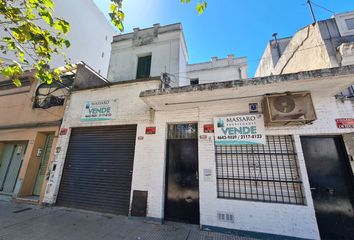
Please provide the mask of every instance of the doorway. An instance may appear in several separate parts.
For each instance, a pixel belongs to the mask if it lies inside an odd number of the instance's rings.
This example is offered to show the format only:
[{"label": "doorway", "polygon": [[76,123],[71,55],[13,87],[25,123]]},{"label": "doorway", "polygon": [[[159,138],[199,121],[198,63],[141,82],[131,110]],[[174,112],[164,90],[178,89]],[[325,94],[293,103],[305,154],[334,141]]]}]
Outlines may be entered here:
[{"label": "doorway", "polygon": [[6,194],[11,195],[14,191],[18,176],[22,163],[27,144],[23,142],[19,142],[15,143],[6,143],[3,149],[0,160],[0,194]]},{"label": "doorway", "polygon": [[54,136],[53,134],[49,134],[46,138],[45,144],[42,151],[41,156],[40,164],[39,167],[32,194],[35,196],[39,196],[40,195],[43,182],[43,181],[45,177],[49,159],[52,147]]},{"label": "doorway", "polygon": [[342,138],[338,136],[331,136],[327,137],[301,137],[301,142],[310,183],[311,190],[314,203],[315,211],[320,233],[322,239],[351,239],[354,235],[354,211],[353,198],[354,194],[353,189],[353,175],[350,169],[348,158]]},{"label": "doorway", "polygon": [[172,124],[168,126],[167,150],[166,173],[165,215],[165,219],[174,221],[199,224],[199,190],[198,167],[198,141],[197,124]]}]

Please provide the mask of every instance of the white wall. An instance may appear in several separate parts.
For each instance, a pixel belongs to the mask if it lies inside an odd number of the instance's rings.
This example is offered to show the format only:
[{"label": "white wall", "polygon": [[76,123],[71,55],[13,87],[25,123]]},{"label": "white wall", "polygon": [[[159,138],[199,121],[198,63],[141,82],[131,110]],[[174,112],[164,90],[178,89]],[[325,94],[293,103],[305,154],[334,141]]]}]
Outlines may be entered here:
[{"label": "white wall", "polygon": [[263,55],[256,72],[256,77],[259,77],[273,75],[278,75],[290,73],[328,68],[337,66],[331,66],[331,64],[327,50],[320,33],[318,24],[314,25],[310,25],[298,31],[292,38],[283,52],[277,63],[273,66],[274,62],[269,60],[272,56],[272,51],[270,45],[268,45]]},{"label": "white wall", "polygon": [[178,86],[182,86],[189,85],[190,83],[190,79],[184,76],[186,76],[186,75],[188,59],[188,52],[186,44],[184,39],[183,32],[181,32],[182,37],[181,38],[180,44],[181,44],[179,55],[179,73],[177,74],[173,74],[176,76],[171,76],[171,80],[175,80],[174,81],[178,80],[179,82]]},{"label": "white wall", "polygon": [[150,76],[155,77],[160,75],[165,72],[169,74],[171,81],[171,86],[181,86],[190,85],[190,78],[199,78],[199,83],[217,82],[247,78],[247,61],[246,57],[236,58],[231,54],[227,58],[221,59],[214,58],[209,62],[193,64],[188,64],[188,53],[181,25],[177,24],[169,25],[160,27],[157,23],[153,27],[145,29],[134,29],[134,32],[116,36],[113,41],[112,46],[111,61],[110,59],[108,79],[113,82],[136,79],[138,57],[143,56],[152,55]]},{"label": "white wall", "polygon": [[[63,18],[71,24],[71,30],[67,36],[68,39],[71,43],[71,48],[64,50],[68,58],[70,58],[72,63],[76,63],[83,61],[88,65],[105,77],[107,76],[108,67],[111,48],[112,37],[116,34],[113,28],[101,11],[100,11],[92,0],[77,0],[73,1],[67,0],[55,0],[55,7],[54,15]],[[59,67],[66,65],[61,56],[54,56],[51,62],[51,68]]]},{"label": "white wall", "polygon": [[[298,160],[306,198],[306,206],[245,201],[229,200],[217,199],[216,186],[216,181],[209,183],[200,183],[201,224],[252,231],[269,233],[313,239],[318,239],[319,236],[307,173],[301,146],[299,135],[328,134],[338,134],[351,131],[350,130],[340,131],[335,124],[335,118],[346,117],[353,115],[353,110],[350,104],[344,106],[340,105],[338,110],[336,101],[333,99],[322,99],[321,96],[313,96],[318,119],[314,124],[301,127],[297,126],[291,127],[276,127],[266,129],[266,135],[293,135],[298,156]],[[248,102],[257,102],[260,104],[261,98],[256,98],[243,101],[236,101],[227,103],[223,102],[222,111],[219,105],[210,106],[205,106],[199,109],[199,130],[202,131],[202,125],[212,123],[212,117],[219,115],[241,113],[248,113]],[[215,177],[215,163],[214,146],[212,134],[207,134],[211,136],[211,141],[199,142],[199,172],[202,173],[203,169],[211,168]],[[235,224],[229,224],[221,223],[217,219],[217,211],[233,212],[235,216]],[[201,175],[199,179],[203,179]]]},{"label": "white wall", "polygon": [[342,37],[347,36],[354,35],[354,29],[349,29],[348,26],[345,21],[348,19],[350,19],[354,18],[354,11],[350,11],[350,12],[341,13],[339,14],[335,14],[334,17],[335,20],[341,35]]},{"label": "white wall", "polygon": [[[150,81],[122,84],[115,85],[105,88],[96,89],[73,92],[67,101],[67,105],[61,128],[68,128],[69,132],[65,135],[59,136],[57,146],[61,149],[59,153],[55,153],[54,161],[50,163],[48,169],[52,169],[53,165],[56,164],[56,171],[52,171],[49,178],[43,202],[51,204],[55,203],[58,191],[68,145],[70,137],[70,132],[72,127],[84,127],[95,126],[116,125],[120,125],[150,123],[154,117],[151,114],[150,109],[139,97],[139,95],[142,90],[155,89],[159,88],[161,82],[156,80],[154,81]],[[80,120],[84,107],[86,101],[106,100],[107,99],[117,99],[118,101],[116,118],[113,120],[89,122],[80,122]]]},{"label": "white wall", "polygon": [[[71,42],[71,47],[67,49],[64,47],[63,51],[73,64],[83,61],[97,72],[106,78],[107,74],[111,47],[112,37],[116,34],[112,26],[105,17],[92,0],[77,0],[73,1],[67,0],[55,0],[54,17],[60,17],[70,23],[71,29],[66,38]],[[61,54],[55,55],[53,53],[50,65],[51,68],[55,68],[65,66],[65,61]],[[1,52],[0,57],[15,59],[14,55],[10,54],[3,55]],[[41,26],[44,28],[49,28],[42,20],[37,22]],[[0,30],[0,36],[7,36],[7,34],[2,30]],[[33,62],[27,54],[26,56],[31,64]],[[30,66],[24,65],[24,69],[30,69]],[[27,51],[31,53],[32,52],[29,48]]]},{"label": "white wall", "polygon": [[[210,124],[215,116],[230,114],[243,114],[248,112],[248,102],[261,102],[261,97],[255,97],[246,99],[217,102],[200,103],[198,107],[166,111],[151,111],[147,105],[139,98],[139,94],[142,90],[159,88],[159,81],[136,83],[120,84],[107,88],[74,92],[71,97],[64,118],[62,128],[91,126],[137,124],[137,131],[132,184],[132,190],[143,190],[148,191],[148,217],[160,219],[164,219],[164,203],[166,146],[167,124],[174,123],[197,122],[199,127],[199,135],[204,135],[202,128],[204,124]],[[333,98],[324,98],[319,92],[312,95],[318,119],[313,124],[304,126],[272,127],[266,129],[266,135],[293,135],[298,156],[298,162],[305,195],[305,205],[294,205],[235,200],[218,199],[216,190],[214,139],[211,132],[206,140],[199,140],[199,160],[200,218],[201,225],[290,236],[313,239],[320,239],[316,221],[306,168],[300,142],[299,135],[325,135],[350,133],[350,129],[337,129],[334,118],[345,118],[353,116],[353,106],[349,103],[341,103]],[[91,100],[114,99],[119,99],[118,116],[115,120],[99,122],[79,122],[85,101]],[[57,170],[51,173],[47,187],[44,202],[49,203],[55,203],[70,135],[59,136],[58,142],[61,152],[57,154],[53,164],[57,164]],[[217,211],[225,211],[234,213],[235,223],[218,222],[217,217]],[[202,174],[204,169],[213,169],[213,181],[204,181]],[[146,126],[156,126],[156,135],[144,135]],[[140,141],[139,137],[144,137]]]},{"label": "white wall", "polygon": [[152,42],[148,44],[139,46],[134,46],[134,42],[133,39],[129,39],[115,42],[112,43],[112,50],[109,69],[108,79],[113,82],[136,79],[138,57],[141,56],[152,55],[151,64],[150,76],[154,77],[159,76],[164,72],[175,74],[179,72],[180,62],[180,36],[180,31],[173,31],[170,32],[159,34],[158,37],[153,38]]},{"label": "white wall", "polygon": [[[269,203],[250,201],[218,199],[215,175],[215,158],[213,134],[203,134],[203,124],[211,124],[214,116],[229,114],[243,114],[248,112],[248,103],[253,102],[261,103],[261,97],[250,98],[244,100],[224,101],[217,103],[210,103],[200,104],[200,107],[173,111],[157,111],[155,115],[155,124],[157,131],[156,135],[145,136],[144,140],[137,143],[134,170],[134,179],[132,189],[136,189],[149,191],[148,208],[148,217],[163,218],[164,214],[164,181],[167,127],[168,123],[198,122],[199,126],[199,135],[208,135],[207,140],[199,140],[199,154],[200,220],[202,225],[259,232],[313,239],[319,239],[319,235],[306,168],[303,155],[299,135],[321,135],[342,134],[350,132],[350,129],[337,129],[334,118],[342,118],[353,116],[353,109],[350,103],[339,103],[333,98],[324,98],[318,93],[313,98],[318,119],[312,125],[285,127],[274,127],[266,129],[266,135],[293,135],[298,156],[298,161],[305,194],[306,205],[302,206],[296,205]],[[235,217],[235,223],[224,223],[217,220],[217,211],[233,212]],[[205,182],[202,175],[204,169],[213,169],[213,182]],[[144,125],[138,125],[139,134],[144,135]]]},{"label": "white wall", "polygon": [[188,79],[195,78],[199,78],[199,84],[228,81],[234,80],[245,79],[247,78],[247,68],[248,70],[247,59],[244,57],[240,58],[236,58],[231,53],[227,58],[219,59],[217,57],[213,57],[211,61],[202,63],[190,64],[187,65],[187,73],[181,75],[188,77]]}]

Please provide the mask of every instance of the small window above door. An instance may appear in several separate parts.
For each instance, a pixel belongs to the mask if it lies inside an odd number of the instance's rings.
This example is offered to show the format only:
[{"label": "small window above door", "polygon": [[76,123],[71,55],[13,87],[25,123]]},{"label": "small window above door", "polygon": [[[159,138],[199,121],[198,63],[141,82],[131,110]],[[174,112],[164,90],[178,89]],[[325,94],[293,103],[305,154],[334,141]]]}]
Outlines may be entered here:
[{"label": "small window above door", "polygon": [[151,55],[148,56],[138,57],[137,73],[136,78],[138,79],[142,78],[146,78],[150,77],[151,61]]}]

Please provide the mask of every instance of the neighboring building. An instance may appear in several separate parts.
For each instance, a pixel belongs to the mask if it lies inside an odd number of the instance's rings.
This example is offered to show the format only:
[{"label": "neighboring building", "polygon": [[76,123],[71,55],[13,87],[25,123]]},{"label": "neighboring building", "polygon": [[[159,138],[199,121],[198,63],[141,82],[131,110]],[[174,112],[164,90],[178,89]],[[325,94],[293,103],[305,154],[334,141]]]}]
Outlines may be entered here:
[{"label": "neighboring building", "polygon": [[180,23],[164,26],[156,24],[151,28],[143,29],[135,28],[134,32],[125,34],[118,35],[113,38],[111,58],[109,68],[108,79],[113,82],[131,80],[142,78],[155,77],[159,77],[165,72],[169,78],[171,86],[181,86],[193,84],[198,84],[230,80],[243,79],[247,78],[247,58],[235,58],[232,54],[225,59],[218,59],[214,56],[211,62],[192,64],[188,64],[188,53],[182,29],[182,25]]},{"label": "neighboring building", "polygon": [[39,203],[43,197],[48,175],[47,167],[49,162],[53,160],[57,139],[59,134],[59,130],[64,113],[66,99],[72,87],[85,86],[92,84],[97,84],[97,78],[101,84],[102,80],[95,72],[85,65],[79,64],[77,68],[69,70],[62,75],[62,82],[55,82],[50,85],[45,83],[41,83],[34,79],[32,72],[26,72],[22,78],[22,87],[15,87],[11,80],[4,79],[0,79],[0,184],[0,199],[9,199],[13,198],[17,200]]},{"label": "neighboring building", "polygon": [[[273,238],[293,237],[303,239],[319,239],[318,221],[321,233],[331,234],[336,239],[353,235],[353,206],[350,200],[352,170],[349,163],[349,155],[353,156],[353,120],[342,120],[353,118],[353,106],[347,102],[338,104],[332,95],[354,83],[354,66],[350,66],[266,77],[195,85],[163,89],[160,77],[126,81],[119,80],[119,72],[109,74],[112,81],[117,74],[116,82],[103,87],[79,87],[71,94],[64,117],[54,159],[50,164],[51,169],[44,199],[46,203],[145,218],[150,221],[161,222],[168,220],[199,224],[204,230],[220,230],[246,235]],[[334,212],[327,219],[327,226],[323,224],[321,213],[313,208],[320,198],[311,195],[313,177],[324,169],[333,170],[327,175],[319,175],[318,195],[325,196],[321,202],[326,206],[325,211],[336,209],[346,213],[346,218]],[[233,121],[231,132],[246,131],[238,145],[222,143],[216,133],[229,120],[222,121],[226,116]],[[242,145],[247,141],[261,141],[265,144]],[[240,127],[236,119],[245,115],[245,122]],[[266,105],[265,99],[275,98]],[[341,201],[342,208],[338,208],[337,201]],[[237,138],[230,137],[231,144]],[[335,182],[325,185],[333,178]]]},{"label": "neighboring building", "polygon": [[[41,202],[45,189],[41,186],[46,186],[48,162],[52,161],[60,126],[64,113],[66,99],[73,87],[106,84],[99,73],[106,76],[107,74],[112,37],[115,33],[112,27],[101,12],[91,0],[63,1],[55,1],[55,9],[54,16],[63,18],[71,24],[71,30],[66,37],[71,43],[71,47],[65,50],[66,55],[70,60],[74,64],[84,61],[93,67],[93,69],[82,63],[78,64],[76,68],[69,70],[63,70],[65,63],[62,56],[53,56],[49,67],[62,69],[64,73],[62,77],[63,82],[54,81],[51,85],[46,84],[34,79],[32,70],[27,68],[22,78],[22,86],[17,88],[12,82],[4,78],[0,78],[0,198],[13,198],[24,201]],[[11,61],[11,56],[6,55],[5,61]],[[6,33],[2,31],[0,35],[4,37]]]},{"label": "neighboring building", "polygon": [[[269,41],[255,74],[255,77],[259,77],[304,71],[336,67],[354,64],[354,11],[334,15],[333,18],[316,22],[301,29],[291,37],[274,40]],[[345,96],[354,96],[354,88],[352,87],[342,93]]]},{"label": "neighboring building", "polygon": [[229,54],[227,58],[221,59],[216,58],[218,57],[212,57],[210,62],[199,63],[193,64],[188,64],[185,75],[190,80],[190,84],[194,86],[193,80],[198,80],[198,83],[201,84],[214,82],[235,80],[238,79],[247,79],[247,70],[248,66],[246,57],[240,58],[235,58],[233,54]]},{"label": "neighboring building", "polygon": [[[257,69],[255,76],[260,77],[293,73],[305,71],[341,67],[354,64],[354,11],[344,13],[336,14],[330,19],[322,20],[305,27],[296,32],[293,36],[280,39],[275,38],[268,43]],[[353,229],[353,225],[348,225],[347,222],[354,222],[354,218],[352,212],[352,205],[335,199],[342,194],[350,197],[353,205],[353,192],[354,186],[349,182],[344,182],[342,186],[335,185],[335,181],[344,175],[337,172],[337,176],[332,175],[339,169],[333,168],[339,162],[332,157],[333,150],[326,149],[328,145],[324,145],[321,152],[327,152],[328,157],[324,156],[320,164],[324,165],[320,171],[316,172],[311,169],[308,169],[310,183],[318,225],[322,238],[329,239],[349,239],[353,234],[349,229]],[[322,109],[329,113],[334,110],[349,117],[343,121],[353,121],[354,93],[354,86],[346,88],[338,89],[329,100],[333,105],[326,103]],[[354,138],[354,131],[350,131],[350,133],[343,136],[344,140],[347,141],[347,150],[349,153],[350,163],[353,169],[353,153],[354,145],[352,142]],[[343,236],[334,234],[331,237],[329,229],[337,229],[339,224],[344,225],[343,229],[337,230],[343,232]],[[314,168],[313,162],[305,157],[307,168]],[[306,150],[312,148],[315,152],[318,145],[309,145]],[[345,220],[343,223],[336,221],[341,214]],[[316,89],[321,90],[323,86],[319,83]],[[337,119],[339,126],[342,124],[342,119]],[[342,162],[347,163],[347,157],[343,157]],[[351,171],[348,179],[352,180],[353,176]],[[332,206],[328,205],[328,201],[332,201]],[[304,144],[309,144],[305,140]],[[339,152],[334,154],[344,154]],[[319,152],[314,155],[320,155]],[[305,155],[309,153],[304,152]]]},{"label": "neighboring building", "polygon": [[[103,77],[107,77],[107,73],[108,69],[111,50],[111,46],[112,38],[116,33],[111,24],[96,5],[93,0],[77,0],[73,1],[67,0],[55,0],[55,16],[62,17],[71,24],[71,30],[67,36],[71,43],[71,47],[65,52],[68,58],[70,58],[72,63],[84,62]],[[61,58],[54,57],[51,63],[51,67],[56,67],[63,66],[63,62]]]},{"label": "neighboring building", "polygon": [[[70,23],[71,29],[66,38],[70,41],[71,45],[69,49],[64,49],[66,56],[70,59],[71,63],[75,64],[83,61],[104,77],[106,77],[108,68],[111,49],[112,38],[116,33],[111,25],[92,0],[77,0],[73,1],[67,0],[54,0],[55,5],[54,10],[54,17],[61,17]],[[60,55],[53,55],[50,64],[51,69],[65,66],[64,58]],[[6,36],[6,32],[0,31],[0,36]],[[12,58],[7,55],[5,55],[6,58]],[[45,26],[45,25],[39,22],[39,24]],[[0,57],[3,56],[1,53]]]}]

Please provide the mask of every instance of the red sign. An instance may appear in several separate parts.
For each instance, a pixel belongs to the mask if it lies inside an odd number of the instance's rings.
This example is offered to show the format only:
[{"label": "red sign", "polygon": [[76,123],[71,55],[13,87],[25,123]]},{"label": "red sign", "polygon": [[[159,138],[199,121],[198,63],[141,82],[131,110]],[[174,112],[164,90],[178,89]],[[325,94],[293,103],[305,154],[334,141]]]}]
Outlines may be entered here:
[{"label": "red sign", "polygon": [[214,131],[214,125],[212,124],[206,124],[202,127],[204,127],[204,133],[213,133]]},{"label": "red sign", "polygon": [[156,127],[146,127],[145,135],[146,134],[156,134]]},{"label": "red sign", "polygon": [[339,118],[341,119],[336,119],[336,123],[337,127],[342,129],[345,128],[354,128],[354,119],[352,118]]},{"label": "red sign", "polygon": [[60,131],[60,135],[66,135],[68,130],[67,128],[62,128]]}]

